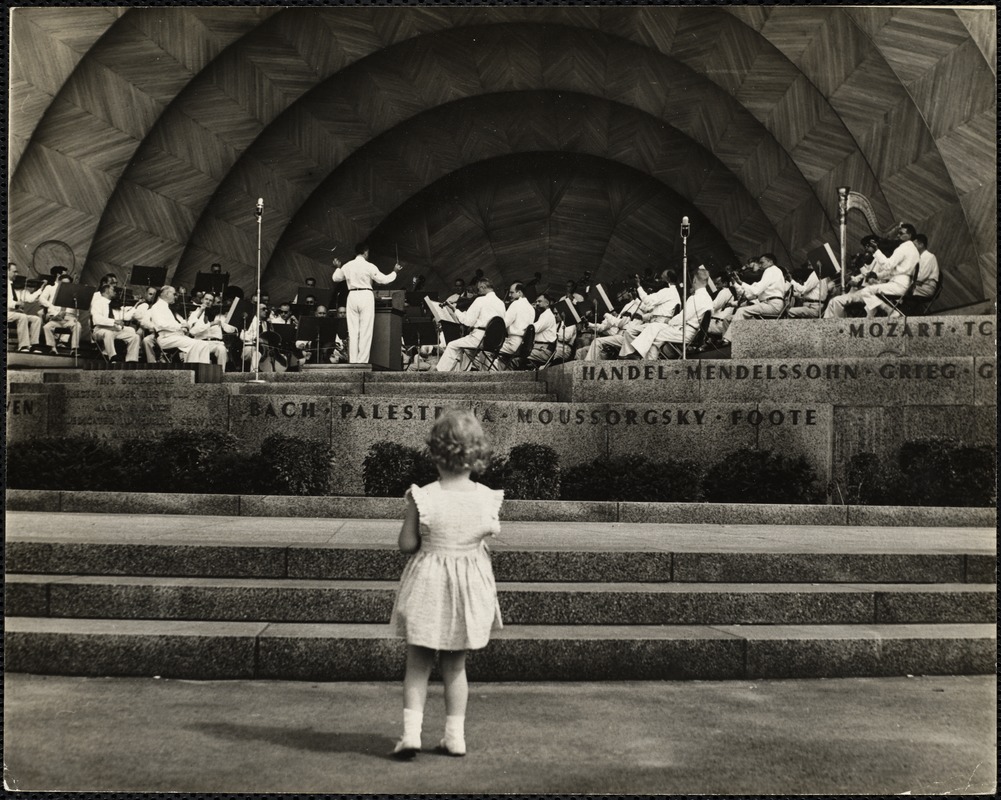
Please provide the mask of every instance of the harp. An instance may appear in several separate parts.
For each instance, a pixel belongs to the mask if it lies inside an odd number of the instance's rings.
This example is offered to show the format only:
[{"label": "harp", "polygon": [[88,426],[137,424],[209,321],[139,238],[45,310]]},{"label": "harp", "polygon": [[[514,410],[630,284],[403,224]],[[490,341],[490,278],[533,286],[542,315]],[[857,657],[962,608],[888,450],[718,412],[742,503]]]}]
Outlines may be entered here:
[{"label": "harp", "polygon": [[[847,236],[847,212],[853,209],[859,210],[865,218],[872,233],[879,233],[879,227],[875,212],[869,199],[859,192],[853,191],[848,187],[838,187],[839,203],[840,247],[840,262],[843,266],[846,262]],[[841,269],[842,292],[845,287],[845,269]]]}]

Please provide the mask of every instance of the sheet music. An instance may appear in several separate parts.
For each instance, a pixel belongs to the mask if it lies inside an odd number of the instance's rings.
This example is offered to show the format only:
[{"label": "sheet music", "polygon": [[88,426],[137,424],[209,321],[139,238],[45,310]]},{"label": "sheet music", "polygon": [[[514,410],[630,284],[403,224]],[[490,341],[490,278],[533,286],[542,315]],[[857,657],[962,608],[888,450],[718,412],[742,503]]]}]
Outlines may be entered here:
[{"label": "sheet music", "polygon": [[443,321],[461,324],[453,309],[435,301],[429,297],[425,297],[424,299],[435,320],[439,322]]}]

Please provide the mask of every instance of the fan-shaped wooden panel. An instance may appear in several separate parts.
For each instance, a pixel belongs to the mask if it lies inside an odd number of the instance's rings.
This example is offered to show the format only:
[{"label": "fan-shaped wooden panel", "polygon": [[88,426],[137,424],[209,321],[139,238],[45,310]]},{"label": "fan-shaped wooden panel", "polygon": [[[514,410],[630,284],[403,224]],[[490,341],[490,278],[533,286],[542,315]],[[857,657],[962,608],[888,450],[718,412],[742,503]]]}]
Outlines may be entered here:
[{"label": "fan-shaped wooden panel", "polygon": [[[279,269],[311,270],[309,252],[335,229],[362,236],[391,211],[356,169],[352,202],[339,209],[312,209],[348,162],[377,153],[367,145],[426,113],[499,92],[554,91],[596,97],[662,121],[711,154],[739,180],[746,193],[731,199],[693,176],[676,154],[653,151],[649,130],[632,141],[651,175],[671,174],[666,185],[713,216],[713,227],[746,240],[776,238],[793,260],[828,233],[836,218],[836,187],[844,184],[866,193],[887,218],[908,218],[925,231],[952,277],[942,299],[954,304],[996,294],[995,13],[994,8],[727,6],[723,7],[381,8],[182,7],[157,9],[23,8],[14,13],[11,72],[11,123],[10,244],[15,258],[49,237],[66,240],[95,276],[122,262],[175,263],[194,271],[208,259],[229,261],[230,271],[249,275],[256,261],[252,208],[257,195],[268,195],[264,261]],[[468,117],[459,123],[451,152],[414,138],[400,171],[389,179],[392,198],[421,191],[441,174],[471,166],[480,138],[494,142],[493,153],[521,152],[552,127],[560,128],[554,152],[586,151],[617,162],[615,120],[536,121],[501,134]],[[388,163],[373,160],[372,175],[386,176]],[[300,242],[286,242],[293,227]]]}]

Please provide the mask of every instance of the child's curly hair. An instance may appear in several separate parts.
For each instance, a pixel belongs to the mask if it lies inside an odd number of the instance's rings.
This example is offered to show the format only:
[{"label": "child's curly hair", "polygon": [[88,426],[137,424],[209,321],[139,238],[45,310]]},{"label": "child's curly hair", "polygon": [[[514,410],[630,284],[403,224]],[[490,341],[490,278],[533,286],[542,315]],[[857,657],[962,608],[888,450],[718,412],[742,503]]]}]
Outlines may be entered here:
[{"label": "child's curly hair", "polygon": [[482,472],[488,467],[490,456],[490,446],[479,422],[469,410],[448,410],[435,423],[426,441],[433,461],[439,466],[448,471],[457,472],[468,469],[474,472]]}]

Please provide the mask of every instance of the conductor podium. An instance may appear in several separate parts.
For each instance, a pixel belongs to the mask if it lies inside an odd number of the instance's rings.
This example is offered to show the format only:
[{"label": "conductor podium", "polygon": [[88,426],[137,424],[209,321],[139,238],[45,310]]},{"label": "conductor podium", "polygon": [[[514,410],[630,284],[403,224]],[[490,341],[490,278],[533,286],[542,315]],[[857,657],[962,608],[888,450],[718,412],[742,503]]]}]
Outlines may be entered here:
[{"label": "conductor podium", "polygon": [[375,289],[375,318],[373,322],[373,331],[370,362],[375,369],[402,371],[402,334],[405,303],[405,291],[399,290]]}]

